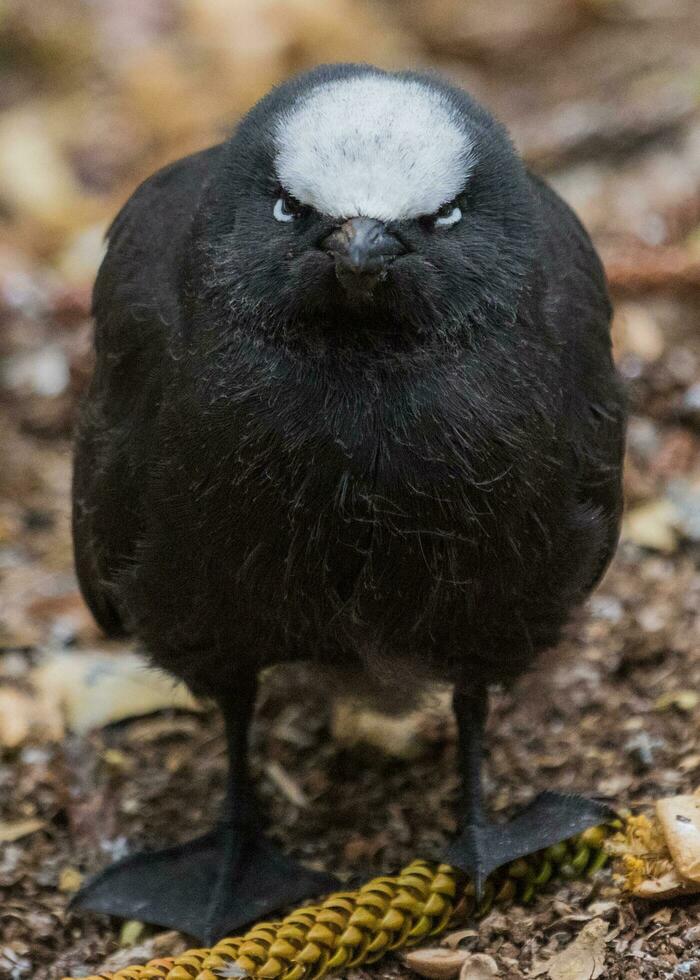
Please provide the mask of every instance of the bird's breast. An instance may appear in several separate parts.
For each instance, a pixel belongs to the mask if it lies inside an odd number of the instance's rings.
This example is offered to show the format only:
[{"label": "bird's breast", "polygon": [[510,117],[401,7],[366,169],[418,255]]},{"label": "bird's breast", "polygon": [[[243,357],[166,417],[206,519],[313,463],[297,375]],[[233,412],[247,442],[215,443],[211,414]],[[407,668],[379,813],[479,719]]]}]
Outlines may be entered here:
[{"label": "bird's breast", "polygon": [[520,453],[514,439],[486,427],[494,412],[474,413],[471,419],[458,409],[464,404],[436,384],[433,397],[417,397],[413,390],[311,385],[302,394],[288,384],[280,391],[260,388],[251,399],[219,399],[214,410],[202,412],[186,429],[167,418],[168,456],[159,468],[148,542],[135,591],[170,624],[192,646],[205,646],[210,631],[265,661],[312,648],[418,650],[448,645],[457,636],[474,639],[489,619],[485,611],[508,609],[512,582],[524,590],[547,552],[542,543],[543,480],[531,454]]}]

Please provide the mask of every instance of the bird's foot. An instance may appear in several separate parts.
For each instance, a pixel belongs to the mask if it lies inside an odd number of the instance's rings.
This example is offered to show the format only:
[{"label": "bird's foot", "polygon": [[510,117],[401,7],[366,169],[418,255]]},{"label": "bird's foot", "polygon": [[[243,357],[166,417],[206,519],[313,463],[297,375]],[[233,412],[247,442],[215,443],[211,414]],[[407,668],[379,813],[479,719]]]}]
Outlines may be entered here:
[{"label": "bird's foot", "polygon": [[470,876],[478,902],[482,899],[485,882],[492,871],[516,859],[536,852],[576,835],[591,827],[609,820],[615,816],[614,811],[602,803],[579,796],[545,791],[509,822],[502,824],[494,824],[479,820],[466,823],[458,837],[453,840],[442,857],[448,863],[466,872]]},{"label": "bird's foot", "polygon": [[150,853],[136,854],[114,864],[91,880],[75,897],[73,905],[79,908],[142,921],[176,929],[209,944],[248,923],[304,899],[327,894],[339,885],[333,876],[307,869],[284,855],[263,837],[229,826],[223,826],[187,843]]}]

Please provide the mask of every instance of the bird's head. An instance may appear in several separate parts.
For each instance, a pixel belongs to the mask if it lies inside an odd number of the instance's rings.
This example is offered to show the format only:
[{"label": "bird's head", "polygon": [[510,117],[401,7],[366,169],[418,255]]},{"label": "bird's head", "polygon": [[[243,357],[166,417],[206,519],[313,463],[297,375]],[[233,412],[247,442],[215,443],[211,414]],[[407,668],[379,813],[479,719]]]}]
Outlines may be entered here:
[{"label": "bird's head", "polygon": [[196,228],[204,259],[208,295],[239,322],[247,316],[272,330],[329,333],[348,338],[360,333],[415,337],[438,332],[454,334],[498,311],[512,314],[533,259],[535,231],[529,185],[525,170],[502,127],[464,92],[434,77],[410,73],[390,73],[362,65],[325,66],[277,87],[251,110],[224,149],[204,197]]}]

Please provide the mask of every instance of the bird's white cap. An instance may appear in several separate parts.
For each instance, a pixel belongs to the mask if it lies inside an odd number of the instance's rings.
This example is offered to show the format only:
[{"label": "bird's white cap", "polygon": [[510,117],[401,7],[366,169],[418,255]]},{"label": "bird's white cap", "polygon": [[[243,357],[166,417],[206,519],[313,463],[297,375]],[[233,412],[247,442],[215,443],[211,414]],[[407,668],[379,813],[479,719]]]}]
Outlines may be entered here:
[{"label": "bird's white cap", "polygon": [[474,160],[474,148],[448,95],[425,81],[375,73],[365,73],[319,84],[279,118],[276,129],[276,175],[285,190],[302,203],[333,217],[344,218],[361,215],[385,221],[405,220],[435,213],[442,205],[452,200],[464,187]]}]

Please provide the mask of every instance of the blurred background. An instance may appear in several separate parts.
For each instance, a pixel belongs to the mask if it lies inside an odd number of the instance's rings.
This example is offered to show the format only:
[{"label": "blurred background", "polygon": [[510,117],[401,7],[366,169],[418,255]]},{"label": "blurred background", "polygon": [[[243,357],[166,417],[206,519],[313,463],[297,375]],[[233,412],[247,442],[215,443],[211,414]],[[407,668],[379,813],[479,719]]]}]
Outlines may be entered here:
[{"label": "blurred background", "polygon": [[[632,398],[623,543],[614,567],[558,655],[562,667],[547,671],[548,703],[525,708],[520,694],[503,694],[494,711],[490,791],[497,810],[523,801],[539,784],[586,787],[621,803],[700,784],[700,79],[700,4],[695,0],[17,0],[0,0],[0,648],[0,976],[49,978],[106,959],[124,939],[118,926],[70,918],[64,904],[84,874],[127,845],[197,831],[221,785],[223,763],[216,719],[190,714],[186,695],[157,687],[135,710],[131,676],[118,678],[101,705],[84,691],[118,648],[101,638],[75,588],[69,533],[70,437],[78,399],[91,373],[90,293],[108,223],[139,181],[168,161],[222,139],[252,103],[287,75],[325,61],[362,60],[383,66],[434,68],[470,90],[506,123],[529,166],[548,177],[588,226],[605,261],[615,303],[614,350]],[[321,698],[312,712],[283,709],[273,681],[260,709],[270,723],[259,739],[262,771],[278,837],[298,855],[336,869],[395,867],[450,828],[449,798],[453,790],[451,732],[444,715],[414,717],[410,731],[327,710]],[[545,925],[530,924],[526,938],[479,939],[517,976],[551,941]],[[645,946],[669,969],[682,962],[684,916],[676,908]],[[362,740],[379,742],[387,762],[362,757]],[[623,950],[605,975],[629,977]],[[158,711],[150,720],[114,727],[120,717]],[[417,787],[431,802],[429,825],[415,798]],[[345,790],[333,783],[345,766],[352,775]],[[211,765],[196,767],[192,759],[208,751]],[[331,748],[323,738],[329,726],[338,737]]]}]

